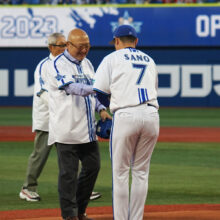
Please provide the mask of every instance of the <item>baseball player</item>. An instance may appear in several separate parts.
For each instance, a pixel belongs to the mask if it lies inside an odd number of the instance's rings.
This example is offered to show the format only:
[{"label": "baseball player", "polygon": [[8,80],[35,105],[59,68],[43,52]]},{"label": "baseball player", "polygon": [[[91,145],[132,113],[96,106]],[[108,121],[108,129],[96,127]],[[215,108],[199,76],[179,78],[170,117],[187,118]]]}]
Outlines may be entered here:
[{"label": "baseball player", "polygon": [[[110,116],[105,110],[106,108],[98,102],[94,93],[92,85],[94,74],[94,69],[91,63],[86,57],[90,48],[90,42],[87,33],[80,29],[74,29],[68,34],[67,50],[55,59],[53,65],[53,71],[50,76],[49,85],[49,109],[50,113],[49,126],[49,136],[48,143],[56,145],[58,157],[59,173],[58,188],[62,219],[69,220],[91,220],[85,213],[100,167],[100,157],[98,145],[95,132],[95,110],[100,113],[101,118],[104,120]],[[81,161],[82,167],[78,178],[77,175],[79,160]]]},{"label": "baseball player", "polygon": [[[138,40],[136,31],[132,26],[126,25],[121,25],[115,30],[112,43],[114,44],[116,51],[105,57],[99,66],[95,75],[95,82],[93,86],[94,90],[107,96],[111,96],[110,101],[110,110],[113,114],[113,122],[110,140],[113,182],[113,208],[114,220],[143,220],[144,206],[148,189],[148,179],[151,156],[157,140],[159,132],[159,122],[157,94],[157,79],[158,77],[155,63],[151,57],[136,48]],[[129,175],[130,169],[132,176],[131,189],[129,193]]]},{"label": "baseball player", "polygon": [[50,64],[54,58],[56,56],[64,52],[66,45],[66,39],[62,34],[58,33],[52,33],[48,38],[48,46],[50,53],[50,55],[41,61],[37,66],[34,75],[34,94],[33,98],[32,119],[32,131],[35,132],[34,149],[28,160],[28,165],[26,175],[26,179],[20,192],[19,195],[20,198],[31,202],[40,201],[41,198],[37,192],[37,187],[38,183],[37,180],[40,175],[49,155],[52,145],[48,146],[47,142],[48,142],[49,119],[48,100],[48,92],[46,76],[50,71]]}]

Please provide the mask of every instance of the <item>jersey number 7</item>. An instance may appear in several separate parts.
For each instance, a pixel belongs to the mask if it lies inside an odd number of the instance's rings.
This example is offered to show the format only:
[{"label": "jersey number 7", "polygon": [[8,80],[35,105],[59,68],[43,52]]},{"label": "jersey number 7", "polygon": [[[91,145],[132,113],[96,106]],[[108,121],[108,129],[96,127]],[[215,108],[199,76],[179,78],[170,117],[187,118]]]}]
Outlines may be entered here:
[{"label": "jersey number 7", "polygon": [[140,85],[146,70],[147,66],[148,65],[140,64],[133,64],[135,63],[132,64],[133,68],[140,69],[141,71],[138,78],[136,82],[137,85]]}]

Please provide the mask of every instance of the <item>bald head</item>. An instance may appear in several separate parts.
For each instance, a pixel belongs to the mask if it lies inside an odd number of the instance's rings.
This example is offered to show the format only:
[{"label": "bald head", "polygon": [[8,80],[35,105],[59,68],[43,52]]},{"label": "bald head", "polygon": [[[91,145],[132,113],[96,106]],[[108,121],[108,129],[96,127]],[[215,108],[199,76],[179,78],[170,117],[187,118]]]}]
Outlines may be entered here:
[{"label": "bald head", "polygon": [[89,38],[86,32],[81,29],[76,28],[78,29],[74,29],[69,32],[67,46],[68,52],[69,52],[71,56],[80,61],[82,61],[87,55],[89,51],[90,47],[90,43]]},{"label": "bald head", "polygon": [[73,43],[83,44],[84,42],[88,43],[89,42],[89,38],[86,32],[81,29],[77,28],[78,29],[74,29],[70,31],[68,37],[68,41],[72,42]]}]

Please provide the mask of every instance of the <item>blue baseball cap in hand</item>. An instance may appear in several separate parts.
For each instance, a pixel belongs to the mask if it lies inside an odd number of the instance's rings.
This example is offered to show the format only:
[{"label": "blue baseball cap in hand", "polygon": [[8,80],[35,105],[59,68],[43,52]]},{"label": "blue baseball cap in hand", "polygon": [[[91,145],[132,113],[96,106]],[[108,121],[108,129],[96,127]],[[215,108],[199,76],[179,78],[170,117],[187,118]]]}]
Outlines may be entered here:
[{"label": "blue baseball cap in hand", "polygon": [[106,121],[102,121],[102,119],[99,120],[96,127],[96,132],[97,136],[98,136],[105,139],[109,139],[111,131],[112,124],[112,120],[107,118],[107,119],[104,120]]},{"label": "blue baseball cap in hand", "polygon": [[135,30],[132,26],[128,25],[120,25],[122,26],[118,26],[115,30],[113,34],[113,40],[108,43],[113,44],[114,44],[114,40],[117,36],[117,38],[119,37],[128,36],[132,36],[136,38],[137,38],[137,34]]}]

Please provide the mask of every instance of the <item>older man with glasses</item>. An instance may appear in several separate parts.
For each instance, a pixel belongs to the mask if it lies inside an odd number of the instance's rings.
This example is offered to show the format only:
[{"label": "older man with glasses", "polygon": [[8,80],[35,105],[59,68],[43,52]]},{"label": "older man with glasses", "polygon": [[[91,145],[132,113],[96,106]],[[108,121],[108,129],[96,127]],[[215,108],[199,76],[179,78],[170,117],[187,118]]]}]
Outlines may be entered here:
[{"label": "older man with glasses", "polygon": [[[59,169],[58,188],[62,219],[69,220],[92,220],[86,216],[86,209],[100,169],[100,156],[98,144],[96,139],[95,126],[95,111],[100,112],[100,117],[104,120],[111,117],[107,112],[105,107],[97,100],[92,88],[94,73],[94,69],[91,63],[86,57],[90,48],[90,42],[87,33],[80,29],[74,29],[68,34],[67,48],[64,53],[58,56],[53,63],[53,73],[50,77],[49,84],[49,106],[50,110],[49,131],[49,144],[55,144],[57,149]],[[82,167],[78,177],[78,171],[79,161],[81,161]]]},{"label": "older man with glasses", "polygon": [[55,57],[60,54],[63,53],[66,48],[66,40],[63,34],[59,33],[52,33],[48,38],[48,46],[50,53],[50,55],[42,60],[37,66],[34,75],[35,82],[34,86],[33,107],[32,118],[33,120],[32,129],[34,133],[35,131],[34,149],[28,160],[28,164],[25,181],[19,194],[20,198],[31,202],[40,201],[41,198],[37,192],[37,187],[38,183],[37,180],[40,175],[49,155],[52,145],[48,146],[49,115],[48,100],[47,74],[50,74],[50,65]]}]

